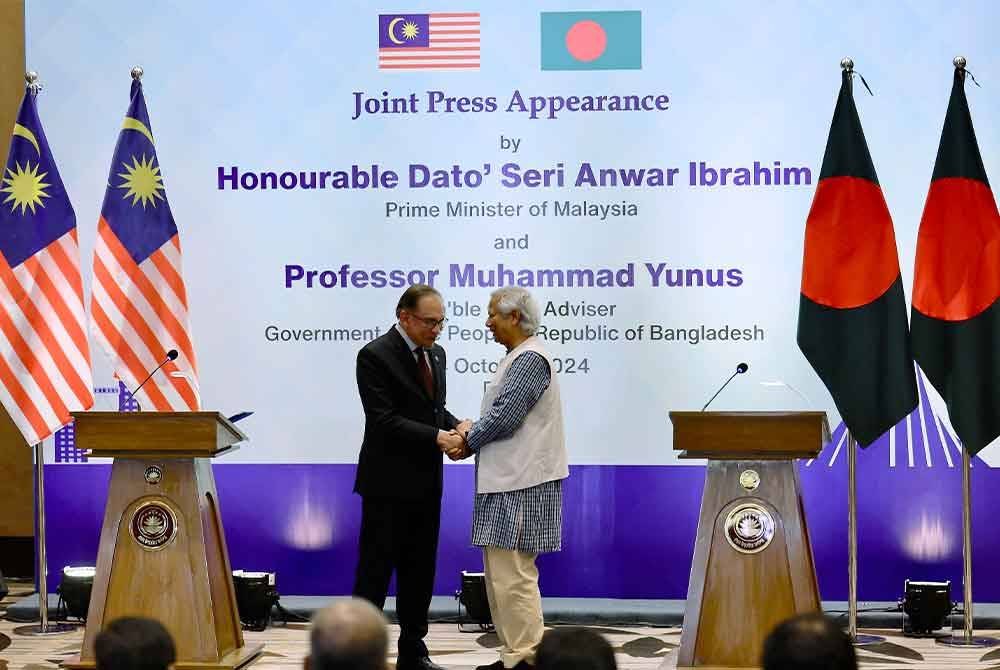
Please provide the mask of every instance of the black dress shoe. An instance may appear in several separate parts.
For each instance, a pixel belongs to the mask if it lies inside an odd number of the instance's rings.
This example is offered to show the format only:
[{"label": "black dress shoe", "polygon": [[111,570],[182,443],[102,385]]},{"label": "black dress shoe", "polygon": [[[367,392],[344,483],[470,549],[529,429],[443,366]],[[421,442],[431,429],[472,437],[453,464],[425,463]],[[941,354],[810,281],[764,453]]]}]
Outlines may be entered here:
[{"label": "black dress shoe", "polygon": [[[507,670],[500,659],[492,664],[477,666],[475,670]],[[534,670],[534,666],[522,660],[510,670]]]},{"label": "black dress shoe", "polygon": [[396,670],[447,670],[431,661],[429,657],[424,656],[422,657],[403,657],[397,659]]}]

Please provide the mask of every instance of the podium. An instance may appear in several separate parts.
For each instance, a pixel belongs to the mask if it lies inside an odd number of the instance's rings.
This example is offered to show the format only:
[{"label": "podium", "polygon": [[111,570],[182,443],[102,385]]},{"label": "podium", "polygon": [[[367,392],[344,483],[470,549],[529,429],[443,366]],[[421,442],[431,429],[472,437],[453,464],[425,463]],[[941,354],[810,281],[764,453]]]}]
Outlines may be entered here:
[{"label": "podium", "polygon": [[678,667],[758,668],[764,639],[776,624],[796,614],[821,611],[814,561],[802,504],[800,482],[794,459],[816,457],[829,436],[829,427],[824,412],[670,412],[674,430],[674,448],[681,451],[680,457],[708,459],[707,468],[677,663]]},{"label": "podium", "polygon": [[245,645],[242,632],[210,458],[235,449],[236,444],[248,438],[217,412],[73,412],[77,448],[88,450],[94,457],[114,457],[112,473],[81,655],[63,662],[66,668],[95,669],[94,640],[106,623],[123,616],[142,616],[160,620],[174,638],[177,654],[176,670],[220,670],[241,667],[260,653],[263,645]]}]

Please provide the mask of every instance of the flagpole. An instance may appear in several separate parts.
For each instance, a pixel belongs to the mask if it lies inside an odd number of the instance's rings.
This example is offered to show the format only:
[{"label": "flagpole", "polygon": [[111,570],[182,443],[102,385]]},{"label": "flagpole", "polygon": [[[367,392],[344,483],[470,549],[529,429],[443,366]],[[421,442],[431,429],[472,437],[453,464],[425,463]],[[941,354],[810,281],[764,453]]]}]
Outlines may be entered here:
[{"label": "flagpole", "polygon": [[847,449],[848,455],[848,548],[849,552],[848,561],[848,631],[851,639],[857,644],[857,520],[856,497],[856,441],[848,429]]},{"label": "flagpole", "polygon": [[[865,634],[859,635],[857,629],[857,539],[856,461],[857,443],[852,433],[847,428],[848,476],[848,628],[849,635],[854,645],[864,645],[880,643],[885,641],[885,637]],[[842,69],[848,74],[847,83],[853,93],[854,60],[846,56],[840,63]]]},{"label": "flagpole", "polygon": [[847,434],[848,470],[848,574],[849,581],[848,588],[848,631],[852,642],[856,645],[864,645],[880,643],[885,641],[885,637],[865,634],[858,634],[857,629],[857,520],[856,481],[856,459],[857,443],[848,429]]},{"label": "flagpole", "polygon": [[971,456],[963,444],[962,449],[962,494],[963,570],[963,607],[964,631],[961,637],[952,636],[937,638],[937,642],[944,645],[962,647],[991,647],[1000,644],[1000,639],[987,636],[974,636],[973,631],[972,570],[971,515]]},{"label": "flagpole", "polygon": [[964,641],[967,645],[973,641],[973,612],[972,589],[971,540],[971,461],[968,450],[963,448],[962,468],[963,472],[962,484],[963,496],[962,524],[963,532],[963,608],[964,630]]},{"label": "flagpole", "polygon": [[23,626],[14,629],[15,633],[22,635],[35,636],[57,635],[76,630],[75,626],[59,623],[50,623],[48,619],[48,597],[45,510],[44,479],[44,459],[43,442],[39,441],[34,447],[36,502],[36,513],[37,535],[36,539],[37,571],[39,602],[39,624]]}]

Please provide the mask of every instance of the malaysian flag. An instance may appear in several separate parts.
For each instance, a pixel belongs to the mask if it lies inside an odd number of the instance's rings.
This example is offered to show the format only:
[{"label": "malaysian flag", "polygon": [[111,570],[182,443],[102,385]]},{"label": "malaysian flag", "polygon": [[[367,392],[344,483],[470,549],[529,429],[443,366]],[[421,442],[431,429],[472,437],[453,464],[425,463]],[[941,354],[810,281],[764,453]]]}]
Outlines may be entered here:
[{"label": "malaysian flag", "polygon": [[478,69],[480,64],[480,16],[478,12],[406,14],[379,14],[379,69],[417,70],[436,69]]},{"label": "malaysian flag", "polygon": [[69,412],[91,408],[94,401],[89,350],[87,339],[75,215],[52,156],[37,113],[35,99],[37,88],[29,85],[19,111],[4,172],[0,174],[0,400],[26,440],[32,446],[72,420]]},{"label": "malaysian flag", "polygon": [[175,348],[179,353],[178,359],[168,362],[136,395],[142,406],[160,411],[186,411],[199,409],[196,360],[190,335],[186,292],[181,271],[181,252],[178,234],[165,194],[140,80],[134,79],[131,90],[131,100],[115,150],[100,219],[94,254],[94,278],[91,305],[92,331],[110,357],[116,374],[132,390],[166,358],[166,352]]}]

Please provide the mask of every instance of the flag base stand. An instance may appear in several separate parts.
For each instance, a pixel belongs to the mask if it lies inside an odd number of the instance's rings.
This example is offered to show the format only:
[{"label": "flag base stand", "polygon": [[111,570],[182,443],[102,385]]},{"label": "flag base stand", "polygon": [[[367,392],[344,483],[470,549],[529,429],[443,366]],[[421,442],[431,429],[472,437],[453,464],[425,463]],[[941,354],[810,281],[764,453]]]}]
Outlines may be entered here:
[{"label": "flag base stand", "polygon": [[854,646],[863,646],[884,643],[887,639],[882,636],[865,634],[855,633],[852,637],[852,642]]},{"label": "flag base stand", "polygon": [[964,636],[945,636],[934,639],[937,644],[954,647],[975,648],[988,648],[1000,645],[1000,639],[987,636],[974,636],[967,638]]},{"label": "flag base stand", "polygon": [[974,636],[973,630],[972,575],[971,517],[971,458],[967,449],[962,445],[962,461],[963,475],[962,479],[963,499],[963,600],[964,632],[959,636],[954,635],[937,638],[935,642],[942,645],[954,647],[977,648],[987,648],[996,646],[1000,643],[1000,639],[987,636]]},{"label": "flag base stand", "polygon": [[78,626],[60,623],[49,623],[46,625],[38,624],[34,624],[17,627],[12,630],[14,634],[22,636],[35,636],[35,637],[60,635],[76,631]]}]

